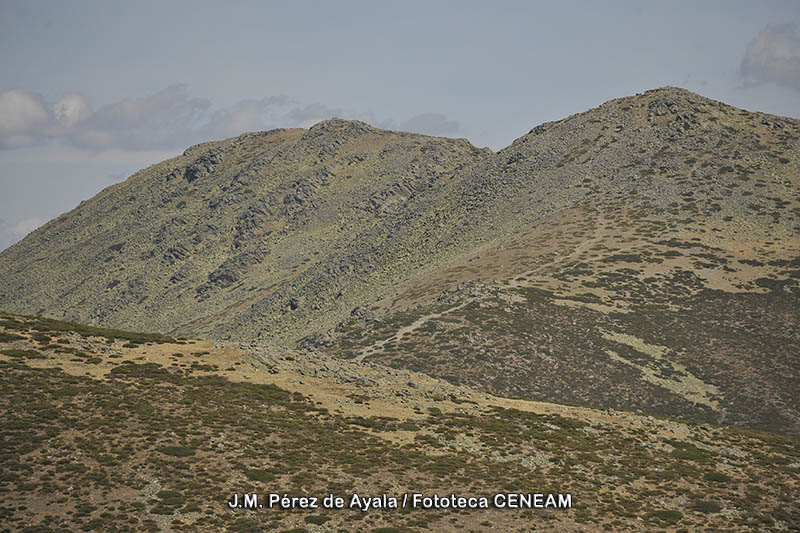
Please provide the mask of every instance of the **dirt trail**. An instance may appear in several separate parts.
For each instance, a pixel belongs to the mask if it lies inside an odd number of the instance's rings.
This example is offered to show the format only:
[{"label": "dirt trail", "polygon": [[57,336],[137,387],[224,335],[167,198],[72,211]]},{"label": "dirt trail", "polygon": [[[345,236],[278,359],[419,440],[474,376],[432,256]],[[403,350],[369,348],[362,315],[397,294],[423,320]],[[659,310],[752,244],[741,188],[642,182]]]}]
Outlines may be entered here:
[{"label": "dirt trail", "polygon": [[[510,279],[504,284],[504,288],[512,288],[528,286],[530,281],[529,279],[518,281],[520,277],[529,277],[545,267],[564,262],[571,259],[575,259],[587,249],[605,237],[606,223],[603,213],[599,212],[597,223],[592,237],[579,243],[570,254],[557,256],[552,262],[542,265],[532,270]],[[411,324],[398,329],[396,333],[388,338],[374,343],[363,348],[353,361],[359,362],[369,355],[374,353],[390,341],[399,341],[407,334],[412,332],[421,327],[427,322],[462,308],[475,299],[470,297],[458,305],[441,312],[425,315],[419,318]],[[603,255],[597,255],[590,258],[590,260],[599,259]]]},{"label": "dirt trail", "polygon": [[[530,285],[530,277],[544,268],[570,260],[578,258],[582,253],[593,245],[601,241],[606,235],[606,221],[601,210],[598,215],[597,224],[592,237],[579,243],[569,254],[556,256],[551,262],[542,265],[536,268],[518,275],[504,283],[504,288],[511,288],[526,287]],[[601,258],[603,254],[598,254],[588,258],[590,262]],[[570,268],[562,270],[563,273]]]},{"label": "dirt trail", "polygon": [[412,323],[397,330],[394,335],[386,339],[376,342],[369,346],[363,348],[357,357],[352,360],[359,362],[363,360],[368,355],[373,353],[387,343],[394,340],[399,341],[405,335],[423,326],[429,320],[437,318],[457,310],[463,307],[472,301],[472,299],[468,299],[458,305],[438,313],[432,313],[421,317]]}]

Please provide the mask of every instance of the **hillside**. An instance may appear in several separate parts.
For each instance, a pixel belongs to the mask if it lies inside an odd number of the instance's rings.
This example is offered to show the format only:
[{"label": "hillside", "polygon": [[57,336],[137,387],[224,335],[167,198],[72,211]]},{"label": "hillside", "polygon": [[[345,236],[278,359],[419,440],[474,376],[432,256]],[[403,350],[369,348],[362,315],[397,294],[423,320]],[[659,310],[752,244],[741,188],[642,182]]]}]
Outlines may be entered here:
[{"label": "hillside", "polygon": [[287,347],[418,371],[506,396],[647,412],[781,432],[800,433],[800,340],[798,336],[800,284],[800,121],[740,110],[673,87],[611,101],[589,111],[537,127],[498,153],[477,149],[465,141],[378,130],[360,122],[331,119],[306,130],[275,130],[192,147],[182,156],[145,169],[49,223],[0,255],[0,309],[113,327]]},{"label": "hillside", "polygon": [[[53,320],[0,314],[0,407],[3,441],[0,516],[8,531],[283,531],[319,533],[345,530],[388,533],[416,531],[528,531],[533,527],[562,531],[680,530],[685,531],[783,531],[800,527],[796,495],[800,486],[800,442],[795,438],[633,414],[501,398],[408,371],[265,347],[247,347],[90,327]],[[565,509],[373,509],[366,511],[348,508],[352,493],[369,496],[415,493],[484,497],[512,492],[570,494],[572,506]],[[268,509],[264,496],[272,492],[321,498],[330,493],[347,499],[346,509]],[[259,493],[264,509],[229,509],[231,494]]]},{"label": "hillside", "polygon": [[[438,188],[459,166],[488,155],[461,141],[382,131],[361,123],[333,119],[305,130],[275,130],[192,147],[182,156],[145,169],[53,221],[2,254],[0,304],[27,313],[41,313],[105,325],[157,331],[181,330],[196,331],[229,329],[238,338],[267,336],[286,340],[304,321],[334,306],[350,309],[365,296],[359,280],[368,262],[344,263],[339,256],[365,244],[358,237],[397,215],[404,203],[422,190]],[[321,276],[335,276],[348,294],[330,295],[324,310],[321,305],[327,293],[313,300],[303,294],[314,274],[317,285]],[[237,327],[229,324],[248,320],[266,306],[278,316]]]}]

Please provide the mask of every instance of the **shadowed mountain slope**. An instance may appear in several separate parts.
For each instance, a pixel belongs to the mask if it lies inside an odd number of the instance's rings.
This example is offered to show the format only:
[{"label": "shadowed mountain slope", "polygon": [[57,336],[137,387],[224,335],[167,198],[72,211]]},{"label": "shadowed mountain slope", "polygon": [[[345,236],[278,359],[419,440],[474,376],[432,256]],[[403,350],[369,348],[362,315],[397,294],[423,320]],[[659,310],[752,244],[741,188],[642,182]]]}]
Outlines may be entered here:
[{"label": "shadowed mountain slope", "polygon": [[641,410],[782,431],[800,432],[796,391],[800,389],[798,324],[800,264],[800,121],[740,110],[673,87],[608,102],[590,111],[537,127],[500,152],[480,150],[463,141],[378,130],[362,123],[332,119],[305,130],[278,130],[192,147],[182,156],[145,169],[53,221],[0,255],[0,309],[30,314],[38,313],[107,326],[303,347],[420,371],[502,394],[542,400]]}]

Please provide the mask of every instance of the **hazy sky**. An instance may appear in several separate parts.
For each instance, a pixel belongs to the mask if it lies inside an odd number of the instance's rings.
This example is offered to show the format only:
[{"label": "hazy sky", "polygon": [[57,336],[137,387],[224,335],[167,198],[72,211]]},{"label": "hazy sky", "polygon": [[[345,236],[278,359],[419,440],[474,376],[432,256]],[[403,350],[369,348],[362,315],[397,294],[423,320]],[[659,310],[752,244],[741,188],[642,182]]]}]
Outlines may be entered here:
[{"label": "hazy sky", "polygon": [[308,125],[335,116],[361,119],[380,127],[467,138],[477,145],[499,149],[537,125],[591,108],[607,100],[673,84],[743,108],[800,118],[800,1],[610,2],[468,2],[462,1],[338,2],[78,1],[0,0],[0,250],[18,240],[31,230],[142,167],[181,152],[190,144],[254,130]]}]

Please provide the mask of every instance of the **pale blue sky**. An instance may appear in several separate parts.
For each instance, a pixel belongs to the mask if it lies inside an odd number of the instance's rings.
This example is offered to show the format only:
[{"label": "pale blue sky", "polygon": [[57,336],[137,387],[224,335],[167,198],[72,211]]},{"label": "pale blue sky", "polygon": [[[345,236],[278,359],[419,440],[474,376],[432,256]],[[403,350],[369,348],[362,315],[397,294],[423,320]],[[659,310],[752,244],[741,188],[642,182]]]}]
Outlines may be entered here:
[{"label": "pale blue sky", "polygon": [[179,152],[193,142],[235,135],[246,130],[311,124],[334,115],[365,120],[379,126],[468,138],[476,145],[500,148],[540,123],[585,110],[607,100],[666,85],[677,85],[743,108],[800,117],[800,29],[800,1],[763,2],[347,2],[240,2],[0,1],[0,250],[40,223],[67,210],[139,168]]}]

